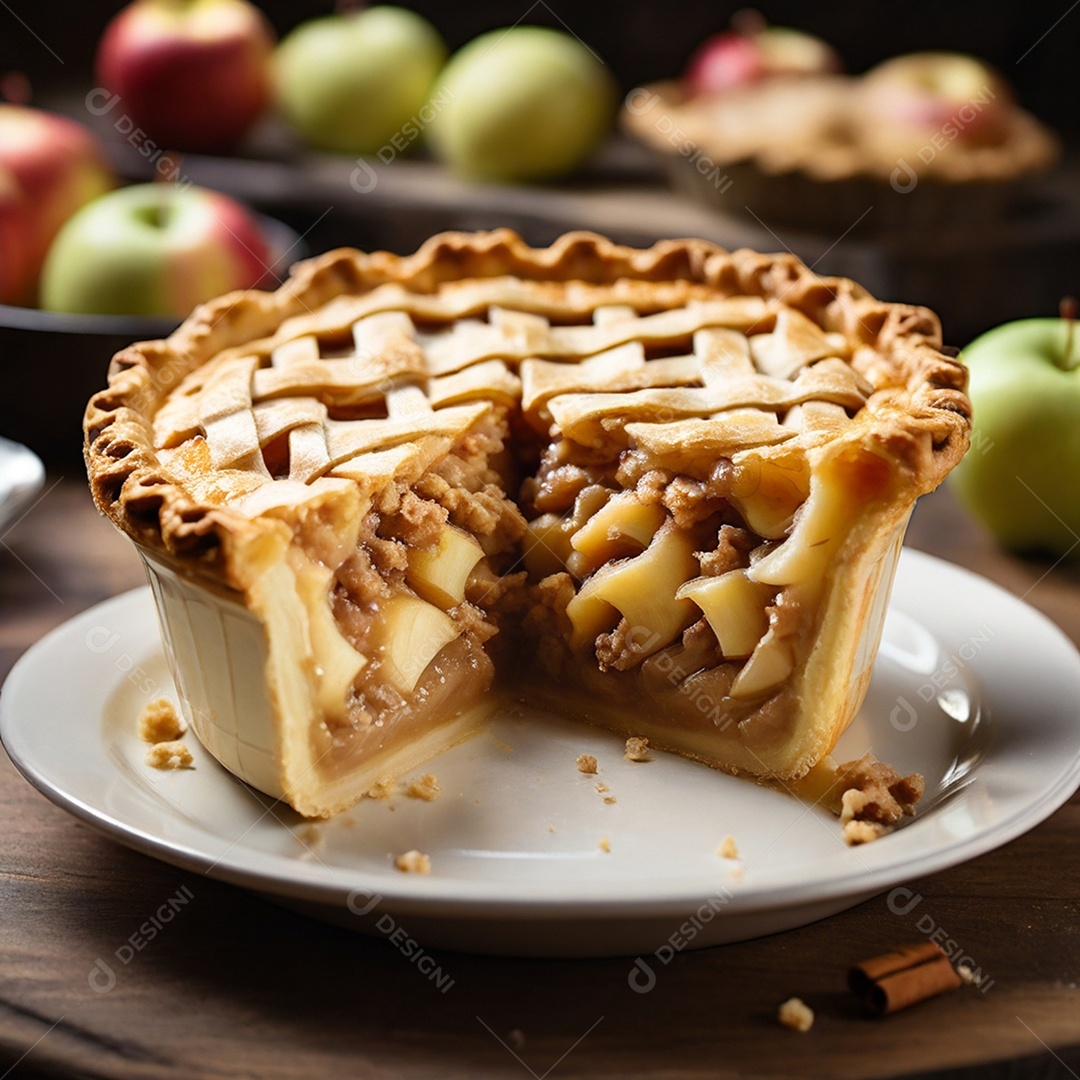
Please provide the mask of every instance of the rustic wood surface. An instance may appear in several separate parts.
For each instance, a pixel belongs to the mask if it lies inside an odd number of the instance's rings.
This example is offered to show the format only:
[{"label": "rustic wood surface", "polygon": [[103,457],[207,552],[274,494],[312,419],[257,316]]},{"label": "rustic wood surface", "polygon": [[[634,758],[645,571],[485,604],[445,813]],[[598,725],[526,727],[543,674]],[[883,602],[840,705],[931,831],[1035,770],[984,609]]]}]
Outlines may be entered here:
[{"label": "rustic wood surface", "polygon": [[[248,893],[133,853],[84,826],[37,794],[3,757],[0,773],[0,1076],[356,1078],[522,1076],[585,1077],[868,1076],[1077,1076],[1080,1064],[1080,797],[1016,842],[970,863],[908,884],[924,897],[916,914],[893,915],[883,895],[823,922],[768,938],[676,956],[646,996],[628,990],[629,960],[539,961],[440,955],[455,984],[442,995],[389,944],[305,920]],[[44,632],[88,606],[141,582],[141,571],[127,542],[96,516],[78,477],[51,483],[27,515],[0,538],[0,674]],[[868,1019],[843,985],[847,964],[921,937],[914,923],[927,914],[977,960],[994,984],[984,993],[970,987],[883,1020]],[[1080,575],[1068,566],[1014,559],[997,551],[944,491],[921,505],[910,533],[911,544],[968,566],[1026,597],[1080,642]],[[88,978],[97,957],[112,955],[147,917],[184,887],[193,899],[118,975],[109,992],[95,992]],[[805,1037],[776,1026],[775,1006],[794,993],[815,1005],[818,1023]]]}]

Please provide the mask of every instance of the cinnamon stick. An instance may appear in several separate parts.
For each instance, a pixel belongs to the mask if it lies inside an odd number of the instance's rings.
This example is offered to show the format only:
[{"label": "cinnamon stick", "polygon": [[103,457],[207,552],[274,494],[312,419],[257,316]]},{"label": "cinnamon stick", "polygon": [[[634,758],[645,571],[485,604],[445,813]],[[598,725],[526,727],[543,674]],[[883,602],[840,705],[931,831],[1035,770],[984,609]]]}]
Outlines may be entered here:
[{"label": "cinnamon stick", "polygon": [[851,989],[865,1000],[870,1010],[879,1015],[886,1015],[959,987],[962,983],[948,958],[938,946],[930,941],[901,948],[855,965],[848,973],[848,982]]}]

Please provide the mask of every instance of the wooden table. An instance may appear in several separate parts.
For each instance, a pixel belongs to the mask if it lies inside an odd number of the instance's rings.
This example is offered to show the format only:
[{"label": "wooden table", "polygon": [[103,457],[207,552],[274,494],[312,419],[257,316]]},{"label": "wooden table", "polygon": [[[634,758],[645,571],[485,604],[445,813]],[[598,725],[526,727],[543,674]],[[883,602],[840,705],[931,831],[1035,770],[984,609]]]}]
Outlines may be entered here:
[{"label": "wooden table", "polygon": [[[0,770],[0,1076],[44,1076],[214,1078],[582,1076],[596,1077],[867,1076],[968,1076],[1037,1077],[1078,1075],[1080,1058],[1080,798],[1075,797],[1049,820],[1002,850],[909,885],[924,897],[916,914],[896,916],[881,896],[818,924],[756,941],[678,955],[646,996],[627,989],[628,960],[531,961],[452,955],[444,958],[455,979],[451,992],[440,994],[390,944],[308,921],[238,889],[154,861],[102,837],[37,795],[4,758]],[[96,516],[79,477],[52,482],[52,487],[0,545],[0,673],[48,629],[98,601],[141,582],[141,571],[127,542]],[[994,979],[987,993],[969,987],[884,1020],[868,1019],[843,985],[846,965],[922,936],[914,924],[927,914]],[[945,491],[921,505],[909,536],[912,544],[973,568],[1029,599],[1080,641],[1080,578],[1073,568],[1014,559],[997,552]],[[87,978],[98,956],[109,956],[168,898],[186,886],[193,898],[102,994]],[[796,993],[817,1009],[816,1027],[805,1037],[776,1026],[775,1006]]]}]

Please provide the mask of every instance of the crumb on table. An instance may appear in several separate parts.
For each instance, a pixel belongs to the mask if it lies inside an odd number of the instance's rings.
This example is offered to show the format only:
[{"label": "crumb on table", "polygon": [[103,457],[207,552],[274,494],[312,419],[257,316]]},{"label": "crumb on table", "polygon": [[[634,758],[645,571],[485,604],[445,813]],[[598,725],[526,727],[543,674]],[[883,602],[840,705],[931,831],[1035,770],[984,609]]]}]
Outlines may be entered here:
[{"label": "crumb on table", "polygon": [[777,1016],[779,1023],[787,1027],[805,1034],[812,1028],[815,1017],[813,1010],[797,997],[791,997],[779,1006]]},{"label": "crumb on table", "polygon": [[594,755],[584,753],[577,756],[576,761],[576,765],[579,772],[586,774],[597,774],[597,760]]},{"label": "crumb on table", "polygon": [[367,797],[382,800],[388,799],[394,794],[397,784],[394,778],[386,776],[379,779],[370,787],[366,793]]},{"label": "crumb on table", "polygon": [[186,730],[186,725],[178,714],[174,705],[167,698],[158,698],[147,703],[140,713],[138,719],[138,729],[140,737],[149,743],[175,742]]},{"label": "crumb on table", "polygon": [[624,756],[627,760],[639,762],[645,762],[653,760],[653,755],[648,751],[649,739],[640,737],[631,737],[626,740],[625,747]]},{"label": "crumb on table", "polygon": [[431,861],[429,855],[414,849],[397,856],[394,861],[395,868],[404,873],[413,873],[427,875],[431,874]]},{"label": "crumb on table", "polygon": [[727,859],[739,859],[739,852],[736,840],[731,834],[725,836],[720,845],[717,849],[716,854],[721,857]]},{"label": "crumb on table", "polygon": [[155,744],[148,749],[146,755],[146,763],[157,769],[166,770],[194,768],[194,760],[191,753],[183,742],[177,741],[163,741]]},{"label": "crumb on table", "polygon": [[442,790],[436,775],[432,773],[426,773],[418,777],[414,777],[407,783],[406,794],[410,797],[432,802],[439,798],[442,794]]},{"label": "crumb on table", "polygon": [[611,847],[609,838],[606,836],[602,836],[598,844],[599,848],[602,852],[609,853],[611,852]]}]

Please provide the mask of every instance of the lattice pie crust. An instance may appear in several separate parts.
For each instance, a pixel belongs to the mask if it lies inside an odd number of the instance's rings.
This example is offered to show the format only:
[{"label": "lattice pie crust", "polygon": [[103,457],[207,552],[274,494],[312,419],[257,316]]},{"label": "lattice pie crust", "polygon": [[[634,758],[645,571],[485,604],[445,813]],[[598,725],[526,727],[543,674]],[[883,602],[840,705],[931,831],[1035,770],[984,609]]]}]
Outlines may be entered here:
[{"label": "lattice pie crust", "polygon": [[962,366],[941,354],[937,319],[925,309],[880,302],[849,280],[816,277],[793,257],[726,252],[701,241],[666,242],[638,252],[580,232],[535,251],[510,232],[438,235],[410,258],[343,250],[300,264],[278,292],[233,294],[201,307],[169,340],[136,344],[118,355],[86,414],[86,454],[96,504],[135,541],[146,560],[186,717],[202,742],[235,774],[311,816],[329,815],[351,804],[384,777],[400,775],[476,729],[500,704],[523,697],[733,772],[796,780],[828,753],[864,697],[904,527],[916,497],[936,486],[966,449],[970,423]]}]

